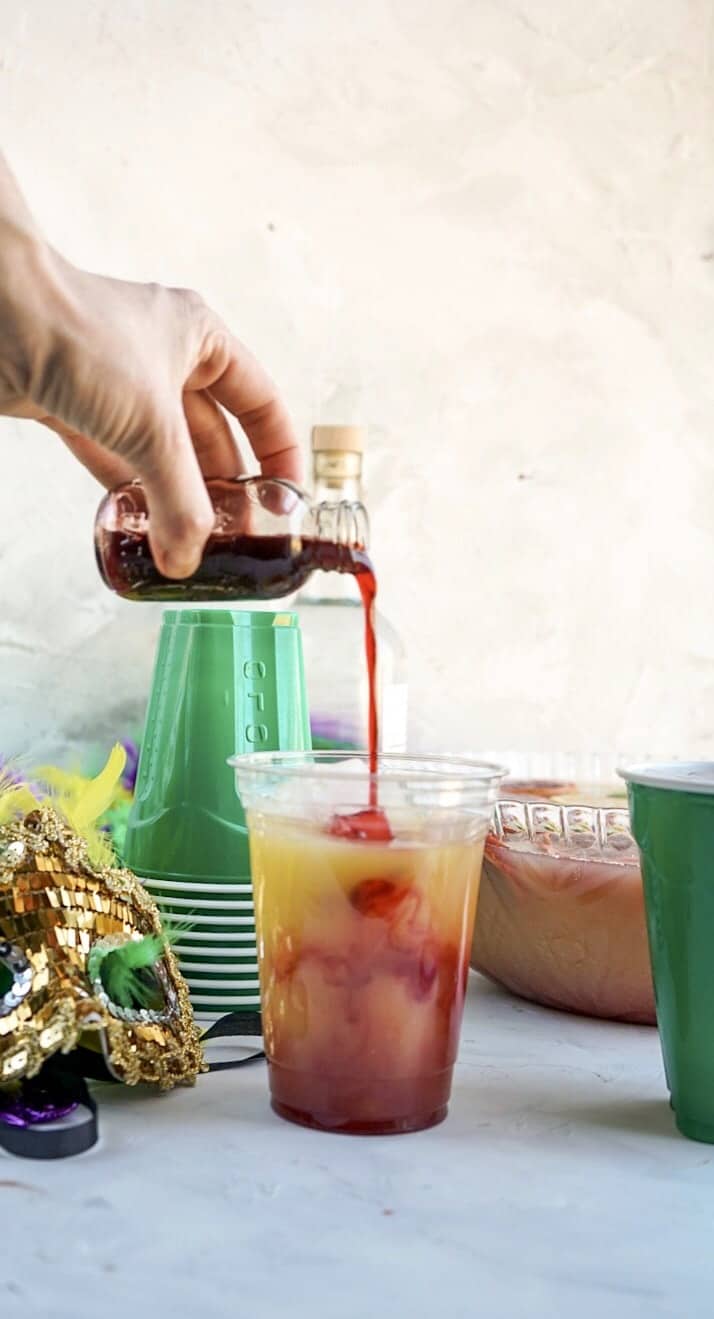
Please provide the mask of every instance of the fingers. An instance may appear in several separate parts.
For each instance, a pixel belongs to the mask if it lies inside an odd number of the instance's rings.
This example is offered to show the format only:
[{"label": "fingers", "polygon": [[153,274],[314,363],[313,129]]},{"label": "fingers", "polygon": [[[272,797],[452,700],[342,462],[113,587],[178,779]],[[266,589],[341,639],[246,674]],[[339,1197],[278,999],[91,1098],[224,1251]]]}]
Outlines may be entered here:
[{"label": "fingers", "polygon": [[54,418],[44,417],[41,422],[58,434],[68,448],[99,482],[110,489],[141,476],[146,493],[149,515],[149,538],[154,559],[160,572],[167,577],[179,579],[190,576],[198,566],[205,543],[214,523],[213,511],[184,419],[180,417],[174,424],[174,436],[159,436],[146,450],[146,456],[131,465],[96,442],[66,427]]},{"label": "fingers", "polygon": [[[241,475],[245,469],[229,424],[222,410],[206,391],[187,391],[183,398],[184,413],[201,471],[206,479]],[[70,451],[101,484],[108,488],[113,488],[134,478],[138,473],[128,462],[93,440],[66,426],[55,417],[43,416],[36,419],[58,434]]]},{"label": "fingers", "polygon": [[238,419],[266,476],[278,476],[300,483],[303,475],[302,454],[287,411],[272,381],[261,365],[239,341],[224,331],[218,348],[203,368],[209,367],[208,378],[202,373],[202,383],[208,386],[213,397]]},{"label": "fingers", "polygon": [[186,390],[183,396],[183,407],[188,427],[201,470],[206,479],[213,477],[233,477],[243,474],[244,468],[239,451],[229,424],[223,411],[206,390]]},{"label": "fingers", "polygon": [[149,510],[149,538],[156,565],[165,576],[180,579],[193,574],[215,521],[204,478],[236,476],[244,469],[224,408],[238,419],[266,476],[302,481],[301,451],[284,405],[266,371],[195,294],[148,286],[139,288],[84,275],[77,295],[91,307],[86,323],[96,326],[94,335],[86,335],[82,319],[78,342],[71,340],[73,370],[65,370],[63,378],[70,385],[67,408],[58,408],[66,421],[44,418],[85,466],[105,485],[113,486],[138,476],[144,483]]},{"label": "fingers", "polygon": [[178,579],[190,576],[198,566],[205,543],[214,525],[214,514],[184,417],[175,419],[171,433],[154,437],[152,444],[145,447],[145,456],[136,459],[137,470],[145,488],[149,513],[149,537],[152,553],[159,571],[168,577]]}]

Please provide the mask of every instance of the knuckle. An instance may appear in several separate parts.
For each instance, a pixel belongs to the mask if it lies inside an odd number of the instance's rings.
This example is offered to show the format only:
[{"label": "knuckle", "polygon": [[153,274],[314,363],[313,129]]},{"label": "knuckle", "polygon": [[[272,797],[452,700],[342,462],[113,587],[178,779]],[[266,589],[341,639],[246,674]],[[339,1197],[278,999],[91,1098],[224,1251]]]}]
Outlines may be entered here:
[{"label": "knuckle", "polygon": [[192,545],[207,537],[213,527],[213,517],[210,509],[196,509],[190,508],[176,513],[171,520],[170,529],[172,541],[182,544]]},{"label": "knuckle", "polygon": [[172,290],[188,315],[194,316],[207,312],[206,304],[200,293],[193,289],[189,288],[179,288]]},{"label": "knuckle", "polygon": [[162,284],[155,281],[149,281],[142,286],[145,303],[145,309],[150,315],[161,317],[166,315],[170,306],[172,291]]}]

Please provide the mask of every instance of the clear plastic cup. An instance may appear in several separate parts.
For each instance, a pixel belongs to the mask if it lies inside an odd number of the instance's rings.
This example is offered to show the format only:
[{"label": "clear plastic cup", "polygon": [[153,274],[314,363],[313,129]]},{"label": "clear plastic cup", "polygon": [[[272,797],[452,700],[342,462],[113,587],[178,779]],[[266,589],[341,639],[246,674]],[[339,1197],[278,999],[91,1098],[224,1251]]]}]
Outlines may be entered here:
[{"label": "clear plastic cup", "polygon": [[258,943],[263,1021],[273,1109],[284,1118],[324,1130],[357,1134],[383,1134],[413,1131],[434,1125],[446,1117],[462,1015],[483,847],[503,771],[493,765],[433,757],[413,758],[384,755],[372,776],[367,755],[335,752],[267,753],[232,758],[237,787],[248,821]]}]

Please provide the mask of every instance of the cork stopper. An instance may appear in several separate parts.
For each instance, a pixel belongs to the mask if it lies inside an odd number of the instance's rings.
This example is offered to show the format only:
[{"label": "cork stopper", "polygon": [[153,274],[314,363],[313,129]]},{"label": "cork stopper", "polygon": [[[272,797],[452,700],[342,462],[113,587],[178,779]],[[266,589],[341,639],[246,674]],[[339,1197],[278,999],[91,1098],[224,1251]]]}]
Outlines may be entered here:
[{"label": "cork stopper", "polygon": [[345,452],[362,454],[364,450],[366,434],[365,428],[351,425],[319,425],[312,428],[312,452]]}]

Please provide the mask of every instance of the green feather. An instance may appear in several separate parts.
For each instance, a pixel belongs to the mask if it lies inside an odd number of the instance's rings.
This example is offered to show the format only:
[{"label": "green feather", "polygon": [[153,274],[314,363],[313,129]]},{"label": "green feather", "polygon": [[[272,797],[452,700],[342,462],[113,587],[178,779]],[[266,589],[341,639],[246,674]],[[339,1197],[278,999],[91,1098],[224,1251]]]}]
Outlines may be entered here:
[{"label": "green feather", "polygon": [[165,938],[157,935],[148,935],[139,940],[130,940],[105,954],[101,960],[99,972],[104,988],[112,1002],[123,1008],[148,1008],[163,1005],[163,997],[155,975],[149,974],[164,954]]},{"label": "green feather", "polygon": [[179,941],[179,937],[192,929],[191,923],[170,921],[162,916],[162,933],[143,936],[140,940],[129,939],[117,948],[95,947],[89,952],[88,971],[91,981],[99,977],[106,993],[114,1004],[123,1008],[140,1008],[163,1009],[165,1005],[163,992],[155,968],[165,953],[166,948]]},{"label": "green feather", "polygon": [[177,920],[165,912],[160,902],[157,903],[160,915],[162,932],[166,941],[170,946],[178,942],[181,936],[190,933],[193,928],[192,922],[185,920]]}]

